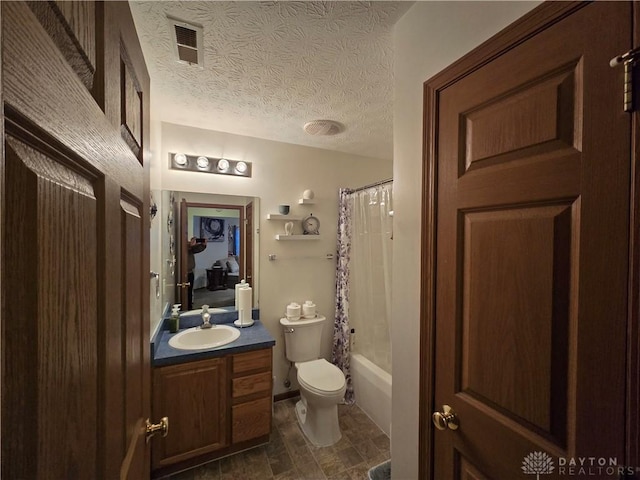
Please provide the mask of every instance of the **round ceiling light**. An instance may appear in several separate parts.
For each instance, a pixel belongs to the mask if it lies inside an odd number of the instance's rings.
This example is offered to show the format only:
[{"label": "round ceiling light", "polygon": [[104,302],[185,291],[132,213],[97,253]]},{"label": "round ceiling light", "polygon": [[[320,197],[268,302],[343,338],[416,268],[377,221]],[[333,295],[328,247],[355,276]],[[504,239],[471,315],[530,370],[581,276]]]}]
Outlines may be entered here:
[{"label": "round ceiling light", "polygon": [[311,135],[316,136],[328,136],[335,135],[342,132],[346,128],[341,123],[331,120],[314,120],[305,124],[303,128],[305,132]]}]

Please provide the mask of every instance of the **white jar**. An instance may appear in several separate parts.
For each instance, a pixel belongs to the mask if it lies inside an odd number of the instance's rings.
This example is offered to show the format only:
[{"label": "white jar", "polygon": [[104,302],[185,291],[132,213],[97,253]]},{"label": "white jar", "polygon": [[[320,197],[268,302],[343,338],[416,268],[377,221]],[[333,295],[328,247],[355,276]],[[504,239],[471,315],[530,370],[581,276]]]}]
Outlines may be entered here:
[{"label": "white jar", "polygon": [[301,306],[294,302],[286,306],[286,316],[288,320],[299,320],[301,315]]},{"label": "white jar", "polygon": [[302,307],[302,312],[303,316],[305,319],[314,318],[316,317],[316,305],[310,300],[306,300]]}]

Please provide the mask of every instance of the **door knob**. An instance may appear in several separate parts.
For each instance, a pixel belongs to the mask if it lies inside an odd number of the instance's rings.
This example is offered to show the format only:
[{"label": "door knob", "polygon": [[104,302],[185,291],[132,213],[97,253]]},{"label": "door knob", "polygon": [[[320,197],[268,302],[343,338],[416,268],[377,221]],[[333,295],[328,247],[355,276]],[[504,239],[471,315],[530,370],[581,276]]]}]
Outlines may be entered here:
[{"label": "door knob", "polygon": [[183,283],[178,283],[177,286],[180,287],[185,288],[190,286],[190,282],[185,282]]},{"label": "door knob", "polygon": [[146,438],[147,444],[153,435],[159,432],[162,434],[162,437],[166,437],[168,435],[169,425],[169,421],[168,417],[162,417],[159,424],[154,424],[150,423],[149,419],[146,420]]},{"label": "door knob", "polygon": [[455,413],[452,408],[448,405],[443,405],[442,412],[434,412],[432,416],[432,420],[435,426],[439,430],[445,430],[448,428],[452,430],[455,430],[459,428],[459,421]]}]

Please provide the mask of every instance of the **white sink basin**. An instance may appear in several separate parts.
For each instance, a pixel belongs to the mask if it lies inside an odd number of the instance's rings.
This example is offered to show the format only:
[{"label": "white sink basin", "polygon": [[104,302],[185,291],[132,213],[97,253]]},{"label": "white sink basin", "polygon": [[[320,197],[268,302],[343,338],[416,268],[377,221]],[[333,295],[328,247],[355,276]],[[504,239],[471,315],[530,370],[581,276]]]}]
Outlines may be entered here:
[{"label": "white sink basin", "polygon": [[169,341],[169,345],[173,348],[187,350],[206,349],[225,345],[234,341],[240,336],[240,330],[230,326],[224,325],[218,325],[209,329],[202,329],[198,327],[185,330],[172,337]]}]

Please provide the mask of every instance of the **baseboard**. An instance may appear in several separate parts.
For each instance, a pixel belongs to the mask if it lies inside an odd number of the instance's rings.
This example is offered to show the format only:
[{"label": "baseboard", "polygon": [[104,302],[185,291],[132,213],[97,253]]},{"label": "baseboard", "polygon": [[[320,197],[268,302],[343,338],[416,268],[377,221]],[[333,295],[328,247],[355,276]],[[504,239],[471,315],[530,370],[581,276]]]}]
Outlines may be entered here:
[{"label": "baseboard", "polygon": [[273,399],[274,403],[279,401],[284,400],[291,398],[296,397],[300,395],[299,390],[293,390],[291,391],[290,391],[274,395]]}]

